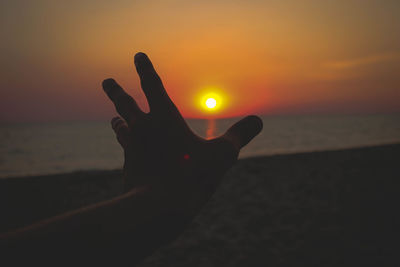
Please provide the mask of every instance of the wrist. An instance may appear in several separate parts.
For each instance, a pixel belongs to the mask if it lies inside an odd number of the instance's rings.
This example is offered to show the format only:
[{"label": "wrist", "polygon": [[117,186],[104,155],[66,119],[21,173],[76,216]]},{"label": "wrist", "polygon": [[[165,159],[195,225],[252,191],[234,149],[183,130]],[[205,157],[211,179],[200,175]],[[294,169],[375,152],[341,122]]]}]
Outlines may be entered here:
[{"label": "wrist", "polygon": [[[198,202],[199,198],[196,195],[185,190],[178,190],[166,186],[158,185],[143,185],[141,186],[137,186],[133,188],[127,193],[133,197],[133,205],[137,205],[138,201],[141,202],[145,210],[153,216],[171,216],[187,220],[193,218],[197,213],[202,204]],[[140,201],[139,199],[143,200],[145,201]]]}]

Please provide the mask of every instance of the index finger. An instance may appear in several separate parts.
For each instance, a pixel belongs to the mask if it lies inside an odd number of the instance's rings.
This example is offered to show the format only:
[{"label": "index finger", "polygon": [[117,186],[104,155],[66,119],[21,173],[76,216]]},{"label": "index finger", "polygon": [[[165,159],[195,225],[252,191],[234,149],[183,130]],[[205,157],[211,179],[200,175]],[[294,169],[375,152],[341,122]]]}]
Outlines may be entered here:
[{"label": "index finger", "polygon": [[159,76],[154,68],[152,63],[148,57],[145,53],[140,52],[135,55],[134,60],[137,72],[140,78],[141,85],[148,102],[151,111],[156,111],[169,109],[173,104],[167,93]]}]

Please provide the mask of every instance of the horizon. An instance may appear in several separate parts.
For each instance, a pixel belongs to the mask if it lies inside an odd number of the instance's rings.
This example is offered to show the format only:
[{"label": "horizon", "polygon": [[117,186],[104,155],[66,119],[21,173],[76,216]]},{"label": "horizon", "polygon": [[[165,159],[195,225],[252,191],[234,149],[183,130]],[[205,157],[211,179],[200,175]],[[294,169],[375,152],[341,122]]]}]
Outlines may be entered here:
[{"label": "horizon", "polygon": [[[115,1],[111,7],[103,1],[84,1],[64,3],[43,0],[38,2],[15,1],[2,4],[0,33],[7,37],[0,45],[3,52],[0,73],[0,122],[81,121],[109,120],[116,112],[101,88],[101,81],[112,76],[134,97],[143,110],[149,111],[133,64],[133,53],[141,51],[147,53],[159,73],[170,96],[185,118],[203,119],[240,117],[249,114],[267,115],[344,114],[395,114],[400,112],[400,36],[398,32],[400,25],[400,1],[346,1],[324,2],[310,0],[301,4],[295,1],[223,1],[216,3],[211,1],[193,2],[171,0],[167,1],[151,1],[131,3],[123,0]],[[215,88],[227,97],[226,106],[211,114],[203,111],[196,102],[200,94],[206,94],[209,87]]]},{"label": "horizon", "polygon": [[[394,116],[400,118],[400,111],[393,112],[373,112],[369,113],[363,112],[355,113],[310,113],[276,113],[260,114],[256,114],[262,118],[295,118],[293,117],[309,118],[313,117],[317,118],[326,117],[326,118],[333,117],[369,117],[378,116],[389,117]],[[64,119],[49,119],[45,120],[43,119],[19,121],[8,121],[6,120],[0,121],[0,126],[8,125],[33,124],[53,124],[62,123],[60,124],[69,123],[110,123],[112,115],[110,118],[106,117],[107,118],[78,119],[80,118]],[[227,117],[190,117],[184,116],[184,119],[193,121],[197,120],[202,121],[208,121],[213,120],[217,121],[226,120],[238,120],[244,118],[246,114],[243,115]]]}]

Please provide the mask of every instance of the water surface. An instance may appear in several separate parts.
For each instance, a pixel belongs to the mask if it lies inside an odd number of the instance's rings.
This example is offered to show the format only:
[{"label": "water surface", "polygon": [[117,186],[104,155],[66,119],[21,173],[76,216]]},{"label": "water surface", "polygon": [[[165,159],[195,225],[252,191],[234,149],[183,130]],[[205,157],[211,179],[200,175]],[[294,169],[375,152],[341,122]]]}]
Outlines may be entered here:
[{"label": "water surface", "polygon": [[[117,142],[108,122],[75,122],[27,124],[0,124],[0,177],[57,173],[80,170],[113,169],[122,167],[123,157],[122,150]],[[328,116],[263,116],[264,128],[261,134],[242,150],[240,157],[245,157],[333,149],[337,149],[400,142],[400,113],[390,115]],[[218,136],[228,129],[239,118],[209,121],[205,120],[188,120],[189,124],[195,132],[204,137]]]}]

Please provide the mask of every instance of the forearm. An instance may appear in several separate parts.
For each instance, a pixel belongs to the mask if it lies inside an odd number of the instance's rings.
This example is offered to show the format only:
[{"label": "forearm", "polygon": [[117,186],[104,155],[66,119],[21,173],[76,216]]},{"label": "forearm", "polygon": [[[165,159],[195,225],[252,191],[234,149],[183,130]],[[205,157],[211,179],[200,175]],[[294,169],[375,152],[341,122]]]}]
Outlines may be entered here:
[{"label": "forearm", "polygon": [[119,197],[57,216],[18,230],[4,234],[0,236],[2,251],[29,251],[33,249],[39,252],[57,251],[57,254],[76,255],[87,255],[96,254],[96,257],[103,257],[102,252],[115,253],[119,256],[128,256],[132,263],[137,261],[150,254],[158,247],[176,236],[184,227],[188,220],[187,216],[173,210],[169,201],[163,198],[163,194],[156,193],[154,189],[142,188],[141,190],[131,191]]}]

